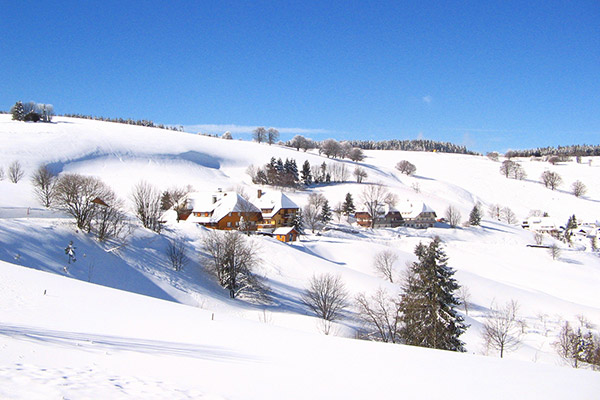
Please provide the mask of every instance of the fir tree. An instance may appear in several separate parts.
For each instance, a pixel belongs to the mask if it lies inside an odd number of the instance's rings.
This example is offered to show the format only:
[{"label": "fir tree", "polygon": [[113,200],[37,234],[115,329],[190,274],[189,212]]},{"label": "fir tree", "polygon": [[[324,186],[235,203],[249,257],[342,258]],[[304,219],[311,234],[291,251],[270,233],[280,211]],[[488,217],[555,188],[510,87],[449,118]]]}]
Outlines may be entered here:
[{"label": "fir tree", "polygon": [[404,343],[424,347],[464,352],[464,343],[458,338],[467,328],[462,317],[458,315],[455,309],[461,302],[453,293],[460,288],[453,276],[454,270],[447,266],[447,257],[441,247],[441,240],[437,236],[429,246],[419,243],[414,251],[419,261],[411,264],[403,285],[404,292],[401,297],[400,304],[403,325],[400,331],[400,336]]},{"label": "fir tree", "polygon": [[331,221],[332,217],[332,212],[328,202],[329,201],[325,199],[323,204],[321,208],[321,213],[320,218],[323,223],[326,224]]},{"label": "fir tree", "polygon": [[310,164],[308,160],[306,160],[303,165],[301,173],[301,179],[304,185],[308,186],[312,184],[313,180],[311,172],[311,168]]},{"label": "fir tree", "polygon": [[469,219],[469,224],[472,226],[480,226],[481,224],[481,218],[482,218],[480,209],[479,204],[476,204],[471,211]]},{"label": "fir tree", "polygon": [[292,225],[299,234],[303,234],[303,224],[302,209],[299,209],[297,213],[295,215],[293,219]]},{"label": "fir tree", "polygon": [[342,205],[342,211],[344,215],[348,216],[354,213],[355,211],[355,207],[351,193],[347,193],[345,199],[344,203]]},{"label": "fir tree", "polygon": [[568,220],[566,225],[564,234],[565,240],[567,243],[571,244],[571,237],[573,236],[573,232],[578,226],[578,224],[575,215],[572,215]]},{"label": "fir tree", "polygon": [[15,103],[11,110],[12,118],[12,119],[18,121],[24,121],[25,117],[25,112],[24,107],[21,101],[19,101]]}]

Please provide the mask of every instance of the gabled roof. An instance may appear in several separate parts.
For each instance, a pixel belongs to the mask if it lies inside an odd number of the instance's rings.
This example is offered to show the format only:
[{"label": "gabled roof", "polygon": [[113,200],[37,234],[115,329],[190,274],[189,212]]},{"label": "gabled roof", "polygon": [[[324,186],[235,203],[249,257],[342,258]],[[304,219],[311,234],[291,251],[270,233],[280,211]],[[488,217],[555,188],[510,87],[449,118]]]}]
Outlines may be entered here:
[{"label": "gabled roof", "polygon": [[286,235],[295,230],[295,228],[293,227],[282,227],[275,229],[273,232],[274,235]]},{"label": "gabled roof", "polygon": [[[227,192],[194,192],[189,195],[189,201],[192,208],[192,214],[187,220],[191,222],[206,223],[216,223],[226,216],[231,212],[254,212],[261,213],[258,208],[235,192],[231,191]],[[194,216],[193,213],[208,213],[212,214],[207,217],[201,216],[202,217]]]},{"label": "gabled roof", "polygon": [[412,219],[416,218],[423,213],[429,212],[435,215],[435,211],[425,203],[419,200],[413,200],[407,199],[407,200],[400,202],[397,207],[404,219]]},{"label": "gabled roof", "polygon": [[261,197],[256,196],[251,199],[252,203],[262,210],[272,210],[267,213],[263,213],[263,217],[269,218],[276,214],[279,210],[284,209],[299,209],[299,206],[294,203],[291,199],[281,192],[273,191],[270,192],[262,193]]}]

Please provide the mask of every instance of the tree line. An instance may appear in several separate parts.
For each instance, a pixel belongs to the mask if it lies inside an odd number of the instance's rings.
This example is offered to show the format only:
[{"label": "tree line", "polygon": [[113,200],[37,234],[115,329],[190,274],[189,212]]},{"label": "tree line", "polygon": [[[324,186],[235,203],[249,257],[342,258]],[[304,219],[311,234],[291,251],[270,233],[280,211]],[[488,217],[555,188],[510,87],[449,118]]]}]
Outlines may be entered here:
[{"label": "tree line", "polygon": [[507,158],[518,157],[528,157],[559,156],[600,156],[600,145],[590,145],[585,144],[581,145],[572,145],[553,147],[554,146],[540,147],[534,149],[518,150],[508,150],[505,155]]}]

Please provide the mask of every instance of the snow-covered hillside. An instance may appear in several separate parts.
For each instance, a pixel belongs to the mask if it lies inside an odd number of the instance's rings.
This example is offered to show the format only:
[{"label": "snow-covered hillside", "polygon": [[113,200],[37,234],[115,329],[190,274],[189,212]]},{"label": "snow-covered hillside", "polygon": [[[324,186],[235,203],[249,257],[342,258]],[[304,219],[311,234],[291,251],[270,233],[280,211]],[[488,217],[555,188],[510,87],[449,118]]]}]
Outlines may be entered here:
[{"label": "snow-covered hillside", "polygon": [[[544,249],[527,247],[534,242],[531,232],[485,217],[481,226],[452,229],[443,224],[424,230],[404,228],[337,230],[305,235],[300,242],[285,244],[264,236],[252,238],[260,247],[261,264],[258,272],[265,277],[274,297],[271,305],[232,300],[205,270],[200,258],[202,237],[207,230],[184,222],[168,224],[161,235],[137,227],[123,247],[102,243],[75,229],[73,221],[64,214],[43,209],[34,197],[28,175],[19,183],[0,180],[0,346],[4,355],[0,363],[0,394],[9,398],[112,397],[153,398],[369,398],[375,390],[384,397],[397,397],[400,387],[407,395],[434,399],[446,392],[445,383],[456,388],[456,398],[562,398],[567,397],[592,398],[600,389],[598,374],[563,367],[552,346],[562,320],[576,321],[579,314],[600,325],[600,259],[584,240],[564,250],[556,261]],[[99,177],[130,205],[130,188],[143,179],[162,189],[190,185],[201,191],[244,187],[248,193],[258,190],[246,173],[248,165],[264,165],[273,156],[314,164],[341,162],[353,170],[355,164],[286,148],[120,124],[57,117],[52,124],[20,123],[0,114],[0,165],[5,171],[12,161],[19,160],[29,175],[42,163],[56,172],[75,172]],[[312,274],[330,272],[341,276],[350,294],[372,293],[381,287],[397,293],[397,286],[381,279],[372,268],[375,254],[389,248],[399,256],[398,273],[413,259],[416,244],[440,235],[458,282],[471,292],[467,334],[462,336],[470,355],[353,340],[357,323],[349,316],[334,327],[337,338],[321,335],[318,321],[300,304],[300,295]],[[390,151],[369,151],[361,166],[369,173],[365,183],[381,182],[397,195],[399,202],[424,201],[442,217],[449,204],[459,209],[465,221],[475,202],[512,208],[520,222],[533,210],[543,210],[563,224],[574,213],[580,221],[593,222],[600,218],[600,160],[555,164],[519,159],[529,178],[522,181],[507,179],[499,173],[500,163],[476,156]],[[501,359],[480,356],[485,352],[480,332],[492,302],[501,303],[518,300],[525,332],[522,346]],[[323,193],[333,206],[351,192],[357,202],[364,185],[349,181],[286,194],[303,207],[310,193]],[[171,270],[165,252],[169,238],[182,237],[193,258],[183,271]],[[565,184],[553,192],[538,182],[545,168],[560,173]],[[393,168],[403,158],[417,165],[416,175],[407,177]],[[578,179],[589,188],[581,199],[570,194],[569,185]],[[64,250],[71,240],[77,249],[77,262],[68,265]],[[430,384],[432,375],[443,382],[437,386]]]}]

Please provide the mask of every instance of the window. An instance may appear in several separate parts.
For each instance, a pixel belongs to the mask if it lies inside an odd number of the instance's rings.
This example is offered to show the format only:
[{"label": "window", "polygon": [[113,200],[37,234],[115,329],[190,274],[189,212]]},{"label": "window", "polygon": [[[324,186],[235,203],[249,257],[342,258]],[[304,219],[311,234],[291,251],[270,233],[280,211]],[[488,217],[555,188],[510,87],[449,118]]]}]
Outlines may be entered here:
[{"label": "window", "polygon": [[231,222],[227,222],[227,227],[231,227]]}]

